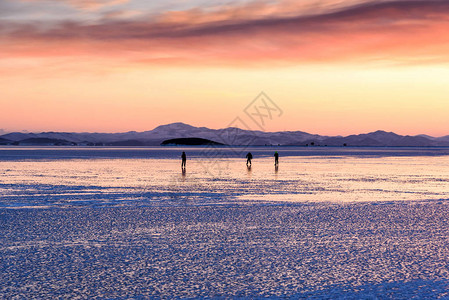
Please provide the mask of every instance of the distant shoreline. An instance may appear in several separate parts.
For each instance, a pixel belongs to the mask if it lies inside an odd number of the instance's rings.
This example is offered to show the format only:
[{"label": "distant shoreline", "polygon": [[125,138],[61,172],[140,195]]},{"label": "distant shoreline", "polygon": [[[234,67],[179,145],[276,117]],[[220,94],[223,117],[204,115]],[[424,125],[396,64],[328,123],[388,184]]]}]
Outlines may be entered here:
[{"label": "distant shoreline", "polygon": [[0,162],[15,161],[42,161],[65,160],[115,159],[170,160],[181,161],[181,152],[186,151],[188,161],[209,162],[228,160],[241,160],[244,166],[246,153],[250,151],[253,155],[253,164],[257,165],[259,159],[272,159],[275,151],[279,152],[280,160],[280,168],[284,168],[284,163],[288,161],[289,157],[302,157],[312,160],[316,158],[343,159],[350,157],[360,158],[403,157],[415,158],[422,157],[449,157],[449,147],[329,147],[260,146],[240,147],[223,146],[219,147],[201,146],[158,146],[136,147],[115,147],[99,146],[94,147],[72,146],[0,146]]}]

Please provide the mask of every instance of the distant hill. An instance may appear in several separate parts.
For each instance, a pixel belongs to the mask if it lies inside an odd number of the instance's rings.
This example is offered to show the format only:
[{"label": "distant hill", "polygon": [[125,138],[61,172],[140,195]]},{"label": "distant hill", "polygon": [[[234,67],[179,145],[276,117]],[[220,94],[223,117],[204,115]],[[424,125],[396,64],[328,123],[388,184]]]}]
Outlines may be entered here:
[{"label": "distant hill", "polygon": [[60,139],[42,138],[29,138],[17,142],[14,144],[21,145],[41,145],[52,146],[56,145],[57,146],[61,146],[65,145],[66,146],[70,145],[74,145],[74,143],[64,140]]},{"label": "distant hill", "polygon": [[7,145],[11,143],[13,141],[3,138],[0,137],[0,145]]},{"label": "distant hill", "polygon": [[449,142],[449,135],[445,136],[442,137],[436,139],[438,140],[441,141]]},{"label": "distant hill", "polygon": [[94,133],[54,132],[30,133],[14,132],[0,136],[0,144],[33,145],[69,145],[92,146],[158,146],[166,140],[177,139],[196,138],[203,139],[226,145],[281,145],[314,146],[404,146],[449,146],[449,136],[441,137],[433,137],[426,135],[404,136],[391,132],[382,131],[346,136],[324,136],[298,131],[269,132],[246,130],[233,127],[218,129],[211,129],[204,127],[196,127],[182,123],[171,123],[173,124],[162,125],[148,131],[140,132],[133,131],[121,133]]},{"label": "distant hill", "polygon": [[125,140],[123,141],[118,141],[109,143],[108,145],[115,146],[145,146],[145,143],[143,141],[135,140]]},{"label": "distant hill", "polygon": [[224,145],[224,144],[213,141],[207,139],[197,138],[179,138],[175,139],[172,139],[166,140],[161,143],[161,145]]},{"label": "distant hill", "polygon": [[310,139],[289,144],[290,145],[310,145],[333,146],[365,146],[376,147],[380,146],[403,147],[409,146],[413,147],[440,146],[449,146],[448,142],[441,140],[439,142],[438,138],[432,138],[432,139],[421,136],[405,136],[394,134],[396,133],[381,131],[378,131],[366,134],[352,135],[344,137],[326,137],[315,139]]}]

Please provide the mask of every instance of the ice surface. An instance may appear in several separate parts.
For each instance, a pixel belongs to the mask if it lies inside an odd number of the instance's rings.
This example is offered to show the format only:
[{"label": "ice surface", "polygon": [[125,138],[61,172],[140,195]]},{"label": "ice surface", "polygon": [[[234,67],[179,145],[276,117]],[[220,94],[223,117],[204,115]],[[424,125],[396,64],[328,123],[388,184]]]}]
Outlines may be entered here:
[{"label": "ice surface", "polygon": [[[282,201],[297,202],[339,202],[421,200],[449,200],[449,155],[423,155],[424,150],[408,150],[398,149],[397,153],[390,150],[390,156],[385,156],[385,149],[379,149],[379,155],[372,155],[374,149],[367,150],[371,155],[359,155],[365,149],[356,149],[352,152],[346,149],[333,151],[342,151],[338,156],[320,155],[292,155],[304,150],[284,150],[291,156],[281,156],[279,169],[275,169],[272,158],[266,149],[251,149],[255,156],[251,170],[246,168],[244,156],[235,159],[236,152],[232,150],[225,151],[221,157],[202,156],[199,148],[190,149],[194,154],[188,153],[187,171],[183,174],[180,167],[180,158],[173,159],[174,154],[180,155],[179,149],[143,148],[133,149],[94,149],[94,153],[103,152],[105,158],[99,158],[95,153],[88,159],[84,149],[51,149],[20,150],[13,161],[10,147],[4,155],[0,148],[0,158],[7,157],[0,164],[0,207],[96,206],[131,205],[145,206],[152,205],[191,205]],[[53,152],[44,158],[32,159],[34,151]],[[67,159],[67,152],[84,152],[76,158]],[[19,154],[24,154],[24,159],[18,160]],[[119,154],[120,158],[106,158]],[[144,153],[149,157],[143,159]]]},{"label": "ice surface", "polygon": [[91,149],[65,148],[20,148],[0,147],[0,298],[170,298],[265,297],[371,299],[447,298],[449,285],[449,156],[445,148],[425,149],[322,149],[280,148],[280,169],[274,169],[273,149],[251,148],[254,158],[251,171],[245,166],[244,149],[223,149],[218,157],[200,148],[187,148],[188,161],[185,175],[181,172],[179,155],[184,148]]},{"label": "ice surface", "polygon": [[0,256],[0,295],[4,298],[95,298],[130,298],[269,297],[367,299],[399,299],[448,297],[449,283],[448,203],[418,203],[411,205],[397,202],[377,205],[367,203],[347,204],[308,204],[160,207],[127,207],[0,210]]}]

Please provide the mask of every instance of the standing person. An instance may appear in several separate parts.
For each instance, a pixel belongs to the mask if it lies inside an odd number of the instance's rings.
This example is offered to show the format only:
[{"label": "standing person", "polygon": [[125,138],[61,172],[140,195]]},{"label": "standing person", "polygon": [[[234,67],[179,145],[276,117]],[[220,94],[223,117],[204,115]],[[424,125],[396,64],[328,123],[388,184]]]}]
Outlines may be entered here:
[{"label": "standing person", "polygon": [[275,166],[278,166],[279,162],[279,155],[277,151],[274,153],[275,162]]},{"label": "standing person", "polygon": [[247,160],[246,164],[247,166],[251,166],[251,161],[253,156],[252,156],[251,152],[247,152],[249,153],[246,155]]},{"label": "standing person", "polygon": [[183,151],[181,156],[182,160],[181,168],[184,170],[186,167],[186,155],[184,151]]}]

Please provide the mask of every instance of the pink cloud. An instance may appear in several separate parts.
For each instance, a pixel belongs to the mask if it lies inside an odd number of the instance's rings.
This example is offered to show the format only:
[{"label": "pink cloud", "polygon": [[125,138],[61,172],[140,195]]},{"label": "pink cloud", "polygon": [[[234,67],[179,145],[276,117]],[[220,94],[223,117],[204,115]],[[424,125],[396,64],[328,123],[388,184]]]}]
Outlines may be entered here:
[{"label": "pink cloud", "polygon": [[364,61],[394,61],[404,63],[416,63],[433,61],[448,62],[449,38],[447,34],[449,27],[449,3],[445,1],[432,1],[421,1],[371,2],[313,14],[288,14],[281,10],[274,11],[266,5],[251,4],[253,9],[246,10],[246,15],[238,8],[227,7],[207,13],[197,10],[165,14],[156,19],[146,18],[124,21],[107,20],[98,24],[87,24],[76,22],[61,23],[44,29],[36,25],[0,24],[0,40],[5,55],[18,56],[71,57],[75,56],[108,57],[141,64],[188,64],[257,66],[263,64],[292,64],[315,62]]},{"label": "pink cloud", "polygon": [[[100,8],[108,6],[112,6],[122,4],[129,2],[129,0],[51,0],[49,1],[59,2],[57,3],[63,2],[78,9],[87,10],[96,10]],[[21,0],[19,1],[28,2],[43,2],[40,0]]]}]

